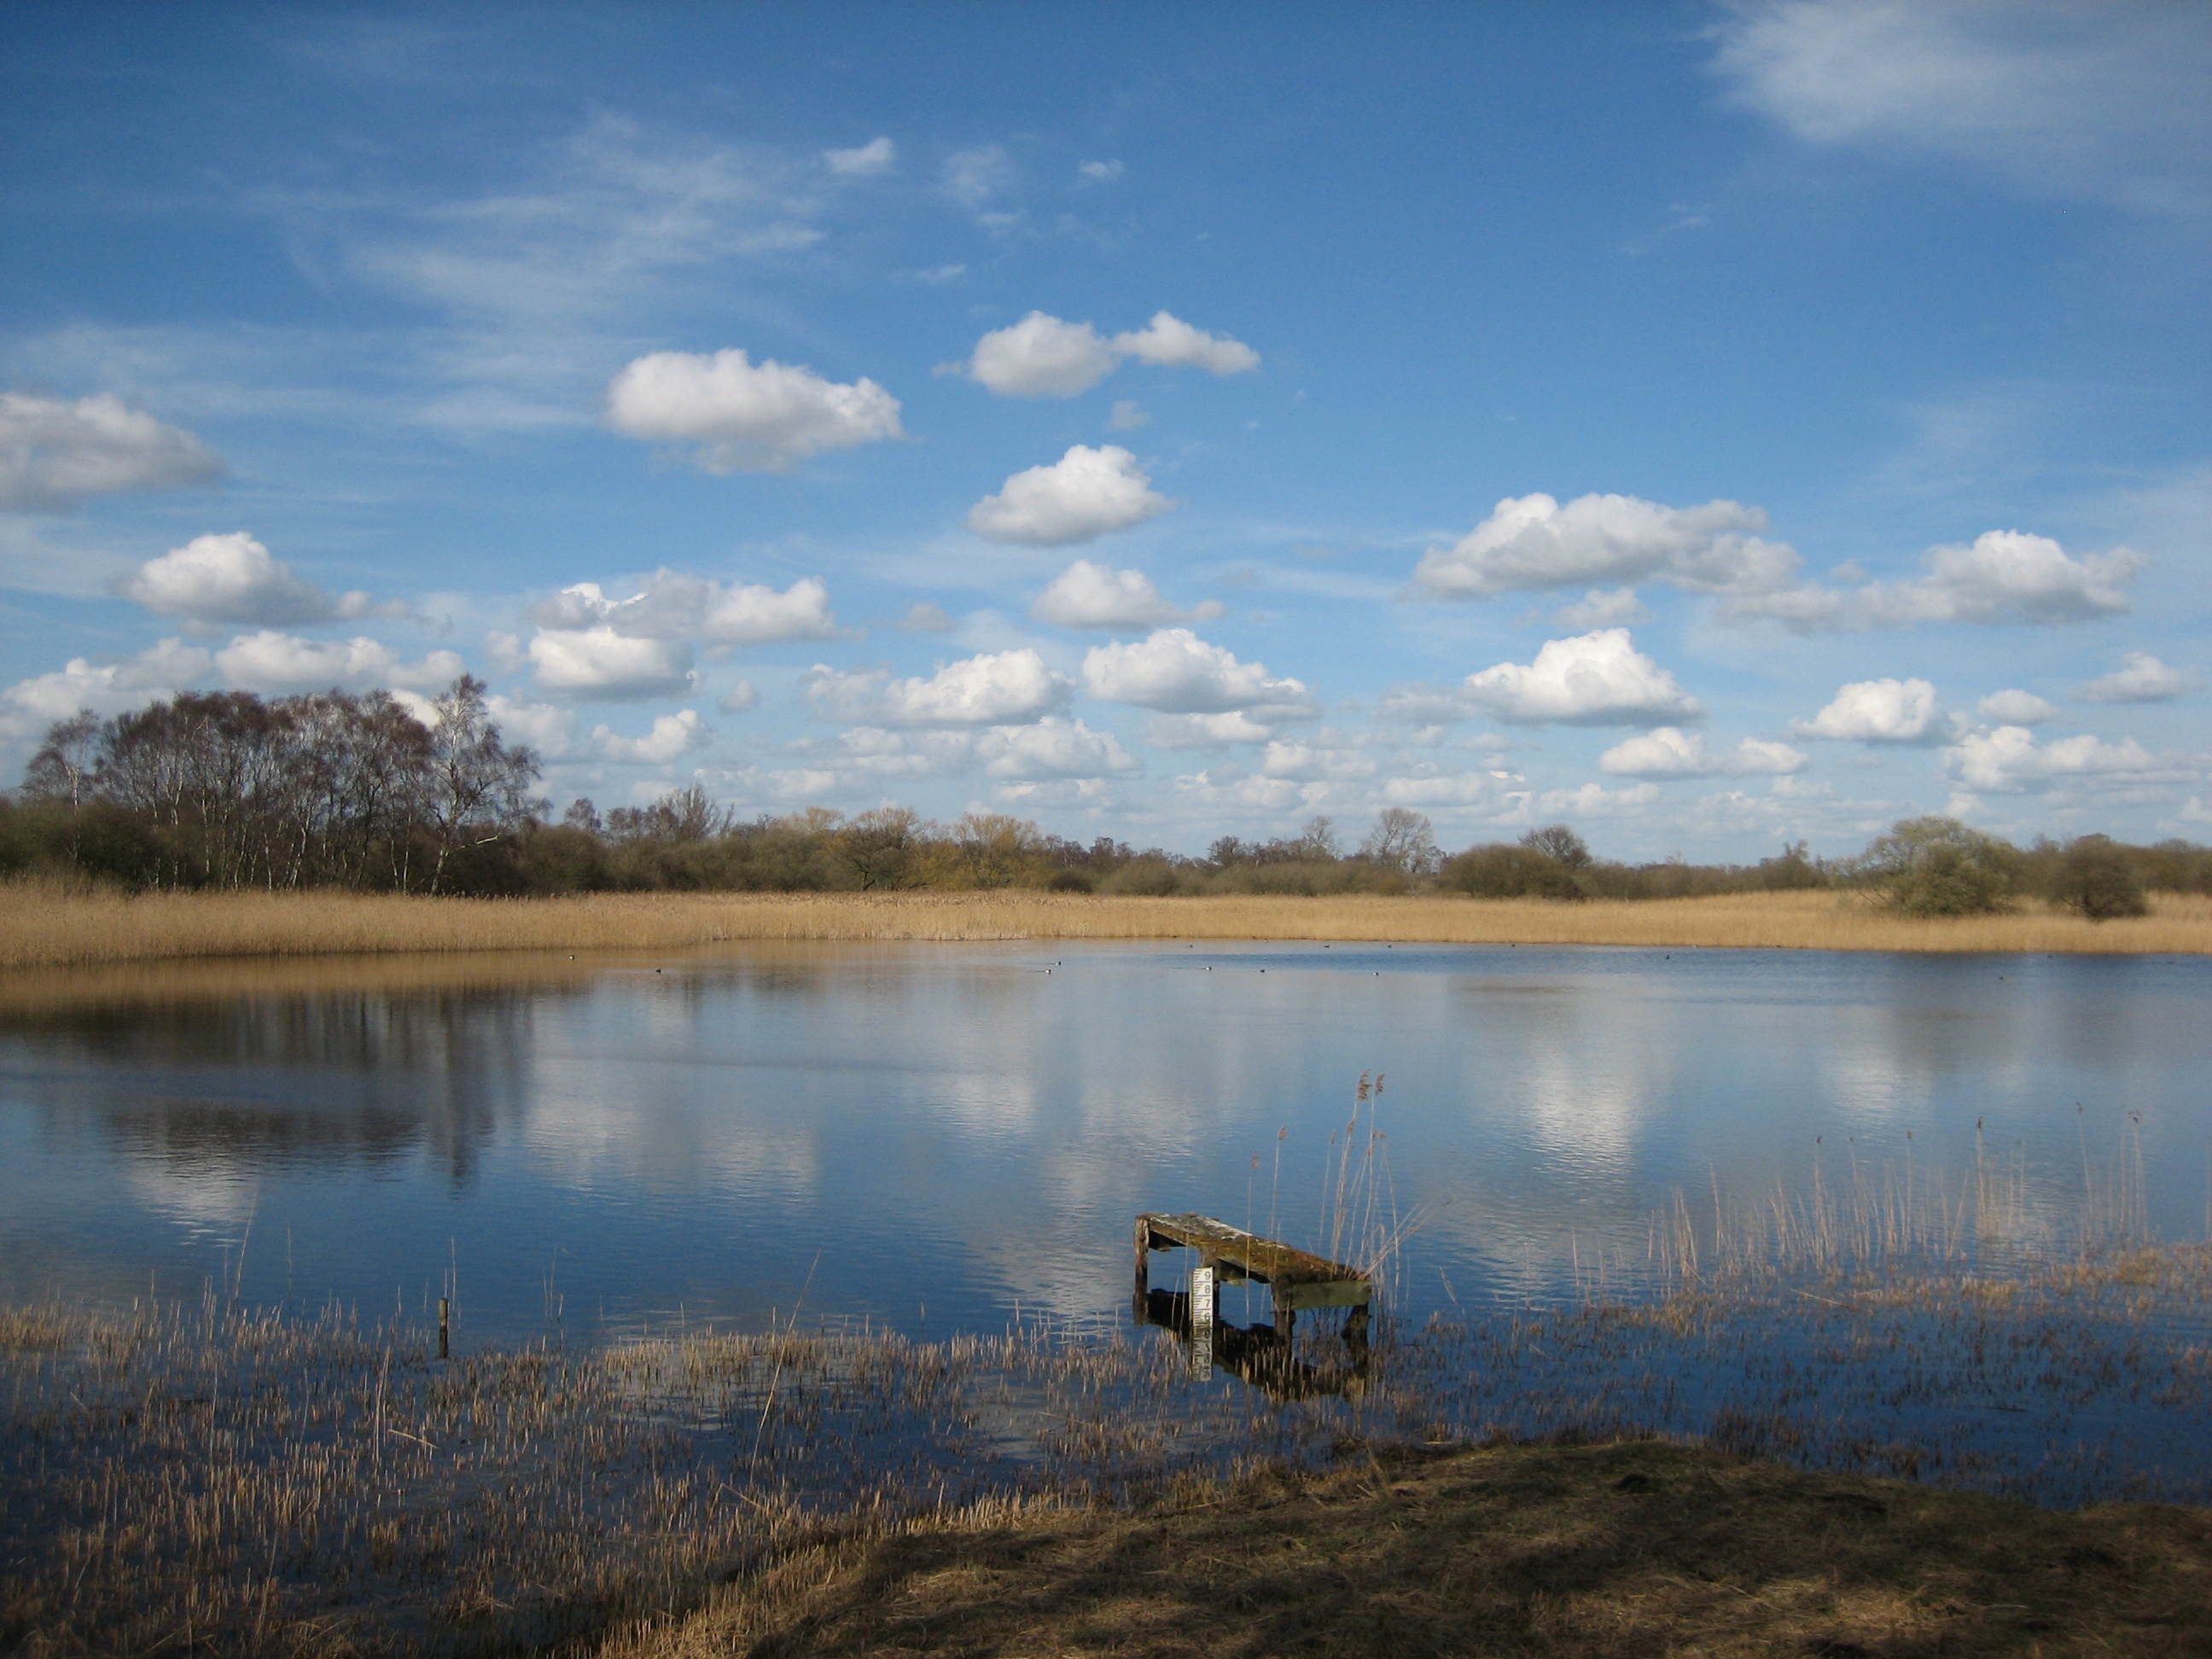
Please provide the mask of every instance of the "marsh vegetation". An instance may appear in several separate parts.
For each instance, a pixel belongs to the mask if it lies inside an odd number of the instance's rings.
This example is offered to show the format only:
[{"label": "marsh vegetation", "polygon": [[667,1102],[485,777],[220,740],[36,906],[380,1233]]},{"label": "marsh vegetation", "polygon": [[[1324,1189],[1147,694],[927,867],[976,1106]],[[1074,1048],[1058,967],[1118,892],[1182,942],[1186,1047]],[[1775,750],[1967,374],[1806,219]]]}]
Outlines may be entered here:
[{"label": "marsh vegetation", "polygon": [[[1648,1230],[1649,1296],[1616,1296],[1602,1257],[1560,1304],[1441,1312],[1415,1329],[1382,1328],[1369,1365],[1344,1393],[1281,1400],[1233,1382],[1193,1383],[1176,1342],[1110,1322],[1023,1324],[933,1342],[790,1315],[761,1332],[670,1328],[599,1347],[537,1343],[438,1359],[422,1323],[238,1304],[211,1281],[196,1304],[18,1306],[0,1315],[6,1639],[26,1652],[464,1652],[554,1642],[668,1655],[776,1634],[790,1651],[854,1651],[920,1617],[975,1644],[1016,1616],[1079,1645],[1115,1626],[1138,1640],[1209,1581],[1254,1617],[1356,1646],[1391,1618],[1441,1629],[1474,1607],[1565,1652],[1599,1651],[1625,1619],[1729,1641],[1946,1639],[1976,1652],[2032,1637],[2130,1631],[2179,1653],[2203,1629],[2212,1522],[2183,1510],[2048,1511],[2121,1500],[2212,1503],[2212,1247],[2142,1243],[2139,1183],[2124,1146],[2086,1184],[2063,1237],[2024,1226],[2012,1175],[1984,1164],[1960,1182],[1867,1169],[1802,1193],[1679,1201]],[[1368,1146],[1337,1158],[1335,1214],[1389,1242]],[[1353,1592],[1326,1606],[1288,1577],[1283,1550],[1310,1552]],[[1216,1569],[1183,1583],[1170,1540],[1211,1551]],[[1298,1339],[1307,1358],[1328,1364],[1339,1338],[1314,1318]],[[1383,1264],[1394,1274],[1420,1272],[1417,1243]],[[1455,1599],[1432,1587],[1441,1562],[1464,1582]]]}]

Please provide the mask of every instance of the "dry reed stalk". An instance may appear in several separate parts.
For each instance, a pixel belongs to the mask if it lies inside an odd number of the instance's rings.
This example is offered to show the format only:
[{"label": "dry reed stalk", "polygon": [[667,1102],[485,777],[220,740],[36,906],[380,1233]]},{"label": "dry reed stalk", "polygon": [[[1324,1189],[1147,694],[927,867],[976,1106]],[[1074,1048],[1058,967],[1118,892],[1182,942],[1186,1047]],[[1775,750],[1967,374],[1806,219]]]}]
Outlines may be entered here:
[{"label": "dry reed stalk", "polygon": [[0,969],[113,964],[165,958],[326,956],[362,953],[687,950],[748,941],[1100,939],[1184,939],[1827,949],[1950,952],[2206,953],[2212,951],[2212,896],[2155,894],[2149,915],[2099,923],[2034,905],[2012,914],[1957,919],[1906,919],[1832,892],[1762,893],[1647,902],[1476,901],[1455,896],[1244,896],[1156,898],[1006,891],[868,894],[665,894],[487,900],[337,893],[198,892],[121,896],[17,882],[0,892]]}]

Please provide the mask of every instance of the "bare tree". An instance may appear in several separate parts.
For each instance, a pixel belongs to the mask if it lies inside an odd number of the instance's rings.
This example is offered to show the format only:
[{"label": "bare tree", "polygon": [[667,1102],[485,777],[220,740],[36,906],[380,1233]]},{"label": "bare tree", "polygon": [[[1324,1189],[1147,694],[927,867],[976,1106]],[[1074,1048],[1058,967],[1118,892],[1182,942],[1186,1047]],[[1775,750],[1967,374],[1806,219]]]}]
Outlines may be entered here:
[{"label": "bare tree", "polygon": [[1425,873],[1434,869],[1440,857],[1429,817],[1408,808],[1393,806],[1382,809],[1359,851],[1370,862],[1412,874]]},{"label": "bare tree", "polygon": [[526,745],[505,745],[487,709],[487,684],[464,672],[434,702],[428,815],[437,849],[429,889],[438,891],[453,853],[488,844],[520,828],[538,804],[529,793],[540,772],[537,756]]}]

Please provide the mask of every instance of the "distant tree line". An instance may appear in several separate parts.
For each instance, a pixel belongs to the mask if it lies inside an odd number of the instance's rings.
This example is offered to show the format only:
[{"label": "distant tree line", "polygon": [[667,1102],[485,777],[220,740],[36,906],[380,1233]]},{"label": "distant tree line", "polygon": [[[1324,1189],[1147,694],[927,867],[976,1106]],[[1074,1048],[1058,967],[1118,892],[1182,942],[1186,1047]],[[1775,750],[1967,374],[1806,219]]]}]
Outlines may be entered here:
[{"label": "distant tree line", "polygon": [[1858,889],[1908,915],[1967,915],[2039,896],[2099,919],[2142,912],[2147,890],[2212,891],[2212,850],[2177,841],[2133,848],[2098,835],[2020,848],[1946,817],[1907,819],[1852,860],[1815,860],[1800,842],[1753,866],[1618,862],[1601,859],[1565,823],[1445,857],[1425,815],[1386,807],[1358,845],[1346,848],[1329,817],[1313,817],[1296,836],[1259,842],[1224,836],[1200,859],[1102,837],[1085,842],[1056,837],[1012,816],[974,812],[943,825],[895,805],[848,816],[824,808],[747,818],[692,786],[645,805],[601,811],[581,799],[555,820],[535,792],[540,762],[526,746],[507,744],[489,714],[484,684],[465,674],[433,702],[427,723],[386,692],[328,692],[266,701],[248,693],[185,694],[105,720],[88,711],[55,724],[28,765],[18,798],[0,800],[0,874],[42,872],[138,888],[314,888],[507,895],[661,890],[854,890],[1009,888],[1145,895],[1454,892],[1482,898],[1651,899],[1790,889]]}]

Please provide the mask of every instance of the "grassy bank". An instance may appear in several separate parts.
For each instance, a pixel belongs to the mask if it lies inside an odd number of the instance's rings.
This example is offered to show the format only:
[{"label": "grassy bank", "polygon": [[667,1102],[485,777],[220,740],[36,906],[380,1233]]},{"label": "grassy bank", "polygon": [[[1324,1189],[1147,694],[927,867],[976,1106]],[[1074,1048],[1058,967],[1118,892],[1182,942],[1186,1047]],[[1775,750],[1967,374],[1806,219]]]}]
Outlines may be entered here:
[{"label": "grassy bank", "polygon": [[2212,950],[2212,897],[2157,894],[2150,915],[2097,923],[2032,904],[2011,914],[1957,919],[1903,918],[1830,891],[1776,892],[1662,901],[1563,902],[1427,896],[1127,897],[1001,890],[969,893],[611,895],[503,901],[322,893],[210,892],[121,895],[22,883],[0,895],[0,969],[94,965],[162,959],[404,952],[689,950],[744,940],[1238,939],[1553,944],[1951,951],[2201,953]]},{"label": "grassy bank", "polygon": [[623,1632],[600,1650],[605,1659],[686,1659],[742,1651],[761,1656],[1079,1654],[2202,1654],[2212,1642],[2212,1514],[2183,1508],[2118,1505],[2065,1516],[1984,1498],[1844,1476],[1807,1474],[1663,1442],[1510,1447],[1443,1452],[1346,1446],[1346,1468],[1319,1476],[1279,1469],[1134,1515],[1053,1509],[1009,1524],[977,1517],[806,1547],[685,1618]]}]

